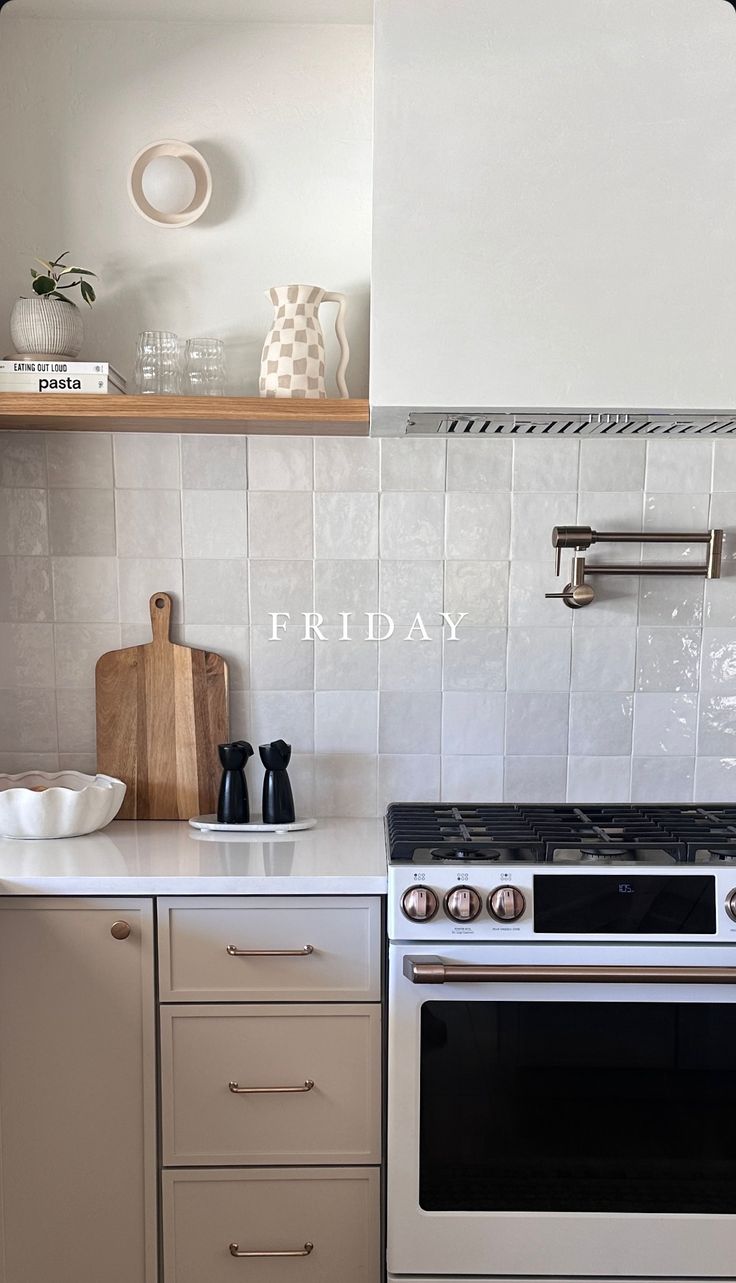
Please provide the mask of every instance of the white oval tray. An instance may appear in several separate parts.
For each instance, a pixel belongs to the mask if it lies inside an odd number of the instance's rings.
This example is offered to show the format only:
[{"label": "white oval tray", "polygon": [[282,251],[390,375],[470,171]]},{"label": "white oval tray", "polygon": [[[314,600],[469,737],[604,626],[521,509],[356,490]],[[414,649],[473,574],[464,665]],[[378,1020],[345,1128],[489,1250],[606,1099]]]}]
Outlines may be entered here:
[{"label": "white oval tray", "polygon": [[204,831],[242,832],[246,833],[271,832],[279,833],[306,830],[315,827],[317,821],[313,818],[299,819],[289,823],[275,823],[251,822],[240,824],[228,824],[218,822],[215,814],[195,817],[190,819],[189,823],[192,827]]}]

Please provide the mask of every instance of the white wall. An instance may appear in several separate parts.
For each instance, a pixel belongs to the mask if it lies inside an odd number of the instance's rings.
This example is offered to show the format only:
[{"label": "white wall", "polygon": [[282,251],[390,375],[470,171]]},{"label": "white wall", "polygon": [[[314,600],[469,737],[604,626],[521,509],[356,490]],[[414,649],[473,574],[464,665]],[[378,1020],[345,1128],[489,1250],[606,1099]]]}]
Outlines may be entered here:
[{"label": "white wall", "polygon": [[[349,294],[348,332],[353,353],[347,379],[352,396],[367,394],[372,37],[370,26],[213,23],[24,20],[5,12],[0,27],[0,347],[9,350],[8,313],[17,294],[27,292],[33,256],[49,257],[69,247],[76,260],[100,273],[100,304],[88,315],[85,356],[109,359],[130,375],[136,333],[143,328],[172,328],[183,335],[208,334],[226,339],[233,391],[256,394],[260,352],[272,310],[262,291],[275,284],[306,280]],[[130,206],[125,186],[129,161],[144,144],[165,137],[181,138],[201,148],[213,170],[214,194],[210,208],[201,221],[187,229],[163,230],[146,223]],[[334,307],[322,310],[326,333],[332,326]],[[334,345],[330,344],[328,372],[335,370]]]},{"label": "white wall", "polygon": [[736,15],[722,0],[376,0],[376,17],[372,400],[378,405],[725,407],[736,405]]}]

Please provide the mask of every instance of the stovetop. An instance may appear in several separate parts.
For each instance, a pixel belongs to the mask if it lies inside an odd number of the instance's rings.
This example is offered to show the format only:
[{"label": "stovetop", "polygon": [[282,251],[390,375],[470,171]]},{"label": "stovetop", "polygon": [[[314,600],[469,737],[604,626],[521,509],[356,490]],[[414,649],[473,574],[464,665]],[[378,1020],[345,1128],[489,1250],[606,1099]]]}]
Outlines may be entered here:
[{"label": "stovetop", "polygon": [[390,804],[385,820],[390,864],[481,864],[652,865],[736,863],[736,805],[626,805],[406,804]]}]

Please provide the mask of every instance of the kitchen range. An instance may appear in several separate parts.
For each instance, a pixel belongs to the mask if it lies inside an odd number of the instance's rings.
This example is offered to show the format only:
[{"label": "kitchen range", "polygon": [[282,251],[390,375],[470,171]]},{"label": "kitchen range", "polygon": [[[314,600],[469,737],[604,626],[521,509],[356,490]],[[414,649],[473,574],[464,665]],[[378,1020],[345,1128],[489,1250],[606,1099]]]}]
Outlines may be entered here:
[{"label": "kitchen range", "polygon": [[389,858],[388,1271],[390,1282],[435,1283],[442,1279],[645,1278],[711,1279],[733,1277],[736,1240],[736,1123],[732,1101],[736,1067],[736,806],[398,805],[389,806],[386,823]]}]

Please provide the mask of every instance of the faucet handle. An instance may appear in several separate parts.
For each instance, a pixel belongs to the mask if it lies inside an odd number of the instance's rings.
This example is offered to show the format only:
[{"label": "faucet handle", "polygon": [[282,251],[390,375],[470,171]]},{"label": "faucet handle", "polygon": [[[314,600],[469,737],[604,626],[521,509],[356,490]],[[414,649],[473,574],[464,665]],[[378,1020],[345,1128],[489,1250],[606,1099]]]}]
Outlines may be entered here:
[{"label": "faucet handle", "polygon": [[573,548],[579,551],[589,548],[595,539],[595,533],[590,527],[580,526],[555,526],[552,531],[552,546],[556,550],[555,563],[555,574],[559,577],[561,566],[561,553],[563,548]]}]

